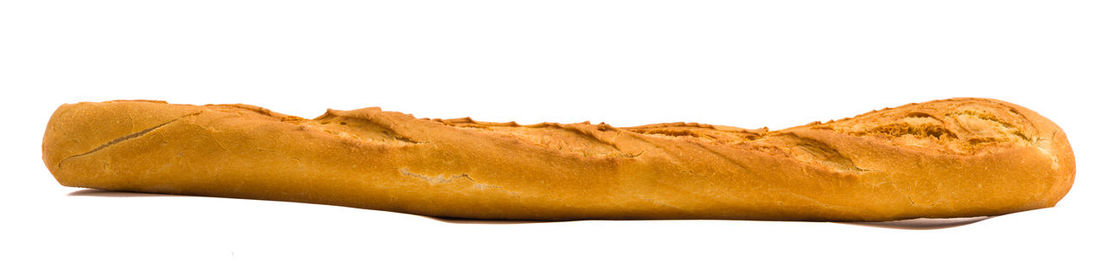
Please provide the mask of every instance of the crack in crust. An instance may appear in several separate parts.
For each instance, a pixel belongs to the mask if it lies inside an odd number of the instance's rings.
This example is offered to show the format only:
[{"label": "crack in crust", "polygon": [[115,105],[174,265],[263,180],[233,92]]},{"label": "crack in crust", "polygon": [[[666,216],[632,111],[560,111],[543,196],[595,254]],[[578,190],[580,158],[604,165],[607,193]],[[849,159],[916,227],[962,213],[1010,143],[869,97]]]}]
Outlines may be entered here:
[{"label": "crack in crust", "polygon": [[457,174],[449,176],[442,174],[436,176],[432,176],[424,174],[415,173],[406,168],[402,168],[398,171],[403,175],[416,178],[424,181],[432,185],[439,184],[454,183],[452,182],[460,181],[477,182],[472,178],[466,173]]},{"label": "crack in crust", "polygon": [[86,152],[70,156],[58,161],[57,167],[61,168],[64,162],[70,159],[86,156],[123,142],[129,140],[143,136],[155,130],[185,118],[200,114],[202,111],[188,114],[165,122],[143,130],[114,139],[95,148]]},{"label": "crack in crust", "polygon": [[[857,172],[868,171],[857,166],[852,159],[844,155],[834,147],[821,141],[812,138],[802,137],[792,133],[783,133],[782,137],[793,139],[795,147],[799,148],[800,152],[795,152],[795,157],[809,162],[815,161],[833,169],[844,171]],[[799,153],[810,155],[808,157]]]},{"label": "crack in crust", "polygon": [[892,123],[884,125],[877,126],[869,130],[856,132],[857,135],[876,134],[885,135],[893,137],[902,137],[907,135],[911,135],[917,137],[928,137],[940,139],[948,138],[957,139],[957,134],[946,128],[942,125],[936,124],[917,124],[917,125],[902,123]]},{"label": "crack in crust", "polygon": [[310,126],[320,128],[321,131],[334,135],[341,138],[362,141],[387,143],[402,144],[422,144],[426,142],[417,140],[405,134],[399,133],[397,129],[393,126],[369,116],[338,114],[336,111],[330,110],[322,116],[312,120],[302,122]]}]

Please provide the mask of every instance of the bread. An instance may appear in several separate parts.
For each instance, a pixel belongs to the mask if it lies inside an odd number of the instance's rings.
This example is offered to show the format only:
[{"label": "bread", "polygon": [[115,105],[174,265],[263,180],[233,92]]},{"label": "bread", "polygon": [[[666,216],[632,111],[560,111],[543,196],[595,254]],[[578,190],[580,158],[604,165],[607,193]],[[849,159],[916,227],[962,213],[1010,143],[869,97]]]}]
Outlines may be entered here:
[{"label": "bread", "polygon": [[248,105],[184,105],[153,101],[116,101],[61,105],[49,120],[43,143],[43,161],[61,185],[109,190],[275,200],[328,204],[451,218],[543,220],[599,219],[725,219],[859,221],[988,216],[1053,206],[1070,190],[1075,174],[1074,157],[1065,133],[1049,120],[1024,107],[992,99],[959,98],[908,105],[870,112],[856,117],[774,131],[692,123],[671,123],[619,128],[600,123],[518,125],[459,119],[429,119],[371,108],[348,111],[330,110],[312,121]]}]

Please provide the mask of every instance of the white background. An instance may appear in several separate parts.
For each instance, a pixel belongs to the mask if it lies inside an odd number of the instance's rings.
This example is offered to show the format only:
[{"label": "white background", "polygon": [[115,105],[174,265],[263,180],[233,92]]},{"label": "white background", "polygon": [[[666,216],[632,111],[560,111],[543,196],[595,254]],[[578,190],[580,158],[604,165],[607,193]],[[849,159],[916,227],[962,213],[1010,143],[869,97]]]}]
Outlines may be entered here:
[{"label": "white background", "polygon": [[[0,188],[0,265],[74,263],[78,265],[243,264],[510,264],[519,265],[735,263],[960,264],[1096,265],[1097,161],[1096,91],[1100,86],[1100,8],[1094,1],[536,1],[6,1],[0,2],[0,87],[4,96]],[[375,106],[431,118],[471,117],[482,121],[555,122],[603,121],[619,127],[680,120],[774,130],[813,121],[842,118],[885,107],[958,96],[997,98],[1025,106],[1051,118],[1067,132],[1077,157],[1077,182],[1058,207],[997,217],[963,226],[928,231],[836,223],[734,221],[585,221],[550,223],[457,223],[404,214],[331,206],[249,200],[95,192],[59,186],[41,162],[41,137],[51,112],[62,103],[119,99],[159,99],[181,104],[246,103],[312,119],[327,108],[348,109]]]}]

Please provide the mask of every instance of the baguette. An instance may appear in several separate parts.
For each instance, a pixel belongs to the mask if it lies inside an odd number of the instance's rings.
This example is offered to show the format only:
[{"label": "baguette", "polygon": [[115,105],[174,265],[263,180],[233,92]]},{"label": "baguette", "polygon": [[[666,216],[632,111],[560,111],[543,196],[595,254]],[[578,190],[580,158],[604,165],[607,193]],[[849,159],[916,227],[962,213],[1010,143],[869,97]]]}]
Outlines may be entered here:
[{"label": "baguette", "polygon": [[138,100],[76,103],[59,106],[48,123],[43,142],[43,160],[61,185],[108,190],[273,200],[328,204],[450,218],[540,220],[609,219],[728,219],[842,221],[884,221],[904,219],[988,216],[1054,206],[1070,189],[1075,175],[1074,157],[1065,133],[1053,122],[1024,107],[992,99],[954,98],[879,110],[854,117],[774,131],[692,123],[670,123],[618,128],[602,123],[545,123],[526,125],[475,121],[471,119],[429,119],[371,108],[348,111],[330,110],[311,121],[244,104],[197,106]]}]

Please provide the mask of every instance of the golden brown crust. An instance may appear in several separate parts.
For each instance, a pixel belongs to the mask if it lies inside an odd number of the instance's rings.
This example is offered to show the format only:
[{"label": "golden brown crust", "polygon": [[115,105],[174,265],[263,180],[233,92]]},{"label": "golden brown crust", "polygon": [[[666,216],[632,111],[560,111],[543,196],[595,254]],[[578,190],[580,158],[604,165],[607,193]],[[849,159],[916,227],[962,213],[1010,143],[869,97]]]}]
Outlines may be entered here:
[{"label": "golden brown crust", "polygon": [[1052,206],[1068,192],[1076,172],[1073,154],[1065,135],[1056,124],[1026,108],[991,99],[957,98],[884,109],[841,120],[770,131],[690,123],[670,123],[622,128],[607,125],[542,123],[533,125],[481,122],[470,119],[423,119],[373,108],[346,111],[330,110],[316,119],[303,119],[248,105],[182,105],[151,101],[118,101],[62,105],[51,118],[43,142],[44,162],[62,185],[113,190],[248,198],[321,203],[447,217],[490,219],[560,220],[572,219],[727,219],[877,221],[922,217],[960,217],[994,215]]}]

